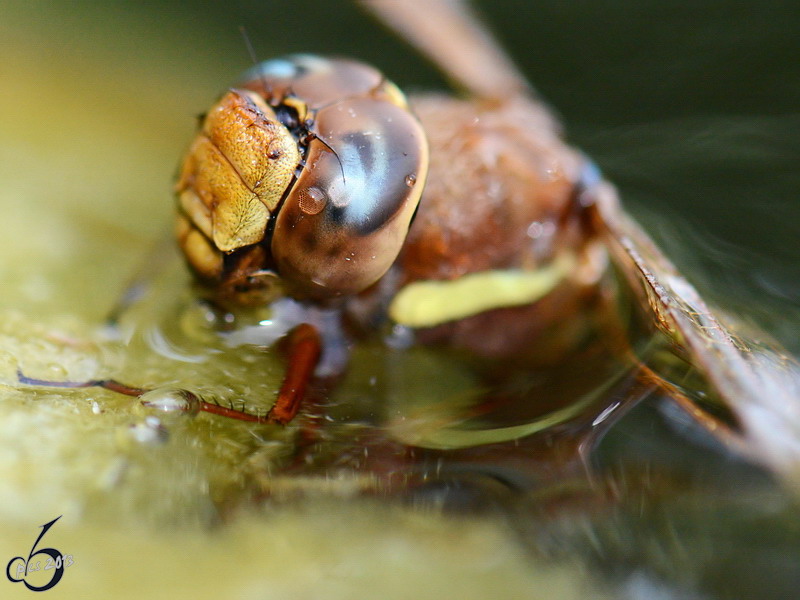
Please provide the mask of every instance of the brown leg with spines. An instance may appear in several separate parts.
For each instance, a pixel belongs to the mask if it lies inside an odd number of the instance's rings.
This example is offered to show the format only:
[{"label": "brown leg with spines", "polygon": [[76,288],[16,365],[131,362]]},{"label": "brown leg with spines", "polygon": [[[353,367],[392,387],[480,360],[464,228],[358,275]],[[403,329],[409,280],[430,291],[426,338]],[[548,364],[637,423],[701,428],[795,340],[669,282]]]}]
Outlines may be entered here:
[{"label": "brown leg with spines", "polygon": [[[206,401],[188,390],[182,390],[185,401],[185,411],[200,411],[248,422],[262,423],[287,424],[295,417],[298,412],[320,358],[322,349],[321,338],[316,328],[308,324],[301,324],[290,331],[283,343],[284,350],[287,355],[287,368],[275,403],[266,415],[254,414],[245,410]],[[17,376],[20,383],[35,386],[73,389],[78,388],[99,387],[128,396],[139,397],[153,390],[129,386],[112,379],[77,381],[54,381],[32,378],[18,371]],[[158,408],[157,404],[144,400],[145,405]]]}]

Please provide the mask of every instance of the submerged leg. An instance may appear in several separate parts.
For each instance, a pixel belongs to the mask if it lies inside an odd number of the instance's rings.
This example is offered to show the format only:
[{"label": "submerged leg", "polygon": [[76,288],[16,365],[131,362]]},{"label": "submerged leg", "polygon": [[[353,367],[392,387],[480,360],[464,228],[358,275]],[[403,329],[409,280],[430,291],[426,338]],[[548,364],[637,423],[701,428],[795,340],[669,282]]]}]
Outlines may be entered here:
[{"label": "submerged leg", "polygon": [[[207,401],[187,390],[181,390],[181,401],[176,403],[173,399],[162,402],[155,400],[143,400],[143,405],[164,410],[178,410],[191,413],[200,411],[248,422],[278,424],[285,425],[296,416],[321,354],[321,337],[313,325],[301,324],[290,331],[284,342],[288,362],[284,378],[274,405],[266,414],[255,414],[242,409]],[[55,381],[32,378],[27,376],[18,370],[17,376],[20,383],[35,386],[73,389],[78,388],[100,387],[121,394],[139,398],[153,390],[130,386],[112,379],[104,379],[81,381]]]},{"label": "submerged leg", "polygon": [[44,387],[66,388],[73,389],[80,388],[99,387],[125,395],[137,397],[151,390],[143,388],[132,387],[112,379],[92,380],[75,382],[71,381],[55,381],[38,379],[29,377],[23,374],[21,370],[17,370],[17,375],[19,382],[28,385]]}]

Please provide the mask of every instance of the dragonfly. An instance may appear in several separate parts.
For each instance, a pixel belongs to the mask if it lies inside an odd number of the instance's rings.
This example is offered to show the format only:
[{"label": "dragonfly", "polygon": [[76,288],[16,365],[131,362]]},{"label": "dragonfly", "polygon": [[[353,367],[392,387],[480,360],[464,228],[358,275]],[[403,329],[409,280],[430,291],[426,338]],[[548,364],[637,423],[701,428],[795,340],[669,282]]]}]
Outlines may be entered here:
[{"label": "dragonfly", "polygon": [[[794,358],[760,334],[748,335],[732,326],[704,300],[621,205],[617,191],[590,159],[564,142],[559,123],[467,4],[455,0],[394,2],[374,0],[362,4],[439,68],[461,95],[436,93],[405,95],[377,69],[355,60],[293,55],[257,64],[207,112],[184,160],[177,184],[177,240],[205,301],[222,313],[244,306],[271,306],[286,359],[286,373],[273,407],[265,415],[210,402],[188,391],[167,401],[146,399],[147,390],[113,381],[50,382],[19,375],[29,385],[101,386],[139,398],[159,410],[203,411],[254,423],[287,424],[298,415],[313,380],[339,378],[346,368],[349,348],[372,335],[398,351],[421,347],[443,349],[474,369],[482,386],[468,416],[493,422],[501,432],[482,437],[472,427],[451,429],[444,435],[403,440],[440,451],[458,447],[469,461],[477,460],[471,448],[511,441],[543,445],[541,435],[558,431],[574,456],[588,454],[606,430],[642,398],[658,389],[700,426],[733,450],[782,474],[792,473],[800,459],[800,368]],[[549,384],[513,386],[526,370],[546,374]],[[628,366],[622,375],[608,376],[621,363]]]}]

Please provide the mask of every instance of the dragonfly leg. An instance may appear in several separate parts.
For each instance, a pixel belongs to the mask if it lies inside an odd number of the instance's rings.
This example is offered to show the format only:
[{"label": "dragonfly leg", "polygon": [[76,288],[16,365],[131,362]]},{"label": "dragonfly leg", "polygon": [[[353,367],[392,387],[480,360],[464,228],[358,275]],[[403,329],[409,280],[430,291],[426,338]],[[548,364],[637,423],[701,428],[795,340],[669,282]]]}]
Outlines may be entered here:
[{"label": "dragonfly leg", "polygon": [[[142,400],[143,405],[165,411],[176,410],[194,413],[198,411],[203,411],[248,421],[263,421],[265,417],[262,417],[202,400],[195,394],[187,390],[178,390],[182,401],[177,403],[173,397],[169,400]],[[142,397],[155,390],[130,386],[113,379],[103,379],[80,381],[58,381],[33,378],[27,376],[19,369],[17,375],[19,382],[30,386],[70,389],[97,387],[109,390],[124,395],[142,399]]]},{"label": "dragonfly leg", "polygon": [[225,406],[215,402],[210,402],[187,390],[179,390],[180,401],[171,398],[151,399],[141,398],[153,390],[130,386],[112,379],[104,379],[80,381],[54,381],[28,377],[18,369],[17,376],[20,383],[33,386],[69,389],[99,387],[121,394],[142,399],[142,403],[149,407],[166,411],[181,411],[191,413],[200,411],[238,420],[263,424],[269,423],[285,425],[296,416],[320,358],[322,346],[321,338],[315,327],[304,323],[291,330],[284,342],[284,347],[288,360],[286,372],[275,403],[266,414],[256,414],[232,406]]},{"label": "dragonfly leg", "polygon": [[121,394],[129,396],[137,397],[149,391],[147,389],[129,386],[112,379],[77,381],[55,381],[32,378],[27,376],[19,369],[17,375],[19,382],[28,385],[43,387],[67,388],[72,389],[79,388],[100,387]]},{"label": "dragonfly leg", "polygon": [[287,355],[287,368],[275,403],[265,418],[270,422],[281,424],[285,424],[292,420],[296,415],[321,356],[322,344],[320,335],[316,328],[309,324],[303,323],[291,330],[284,342],[284,350]]}]

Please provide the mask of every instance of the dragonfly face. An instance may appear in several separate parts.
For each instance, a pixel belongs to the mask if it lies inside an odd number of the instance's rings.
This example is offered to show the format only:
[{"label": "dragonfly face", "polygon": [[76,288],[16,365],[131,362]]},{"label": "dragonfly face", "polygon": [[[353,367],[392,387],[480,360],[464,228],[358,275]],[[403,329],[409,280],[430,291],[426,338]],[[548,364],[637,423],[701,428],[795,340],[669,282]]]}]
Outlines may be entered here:
[{"label": "dragonfly face", "polygon": [[322,300],[358,293],[381,277],[397,257],[425,183],[428,161],[427,143],[421,126],[409,111],[404,95],[375,69],[354,61],[298,55],[268,61],[251,69],[237,89],[229,90],[204,118],[201,129],[184,162],[177,188],[179,202],[178,239],[192,269],[217,297],[243,303],[267,302],[281,295]]}]

